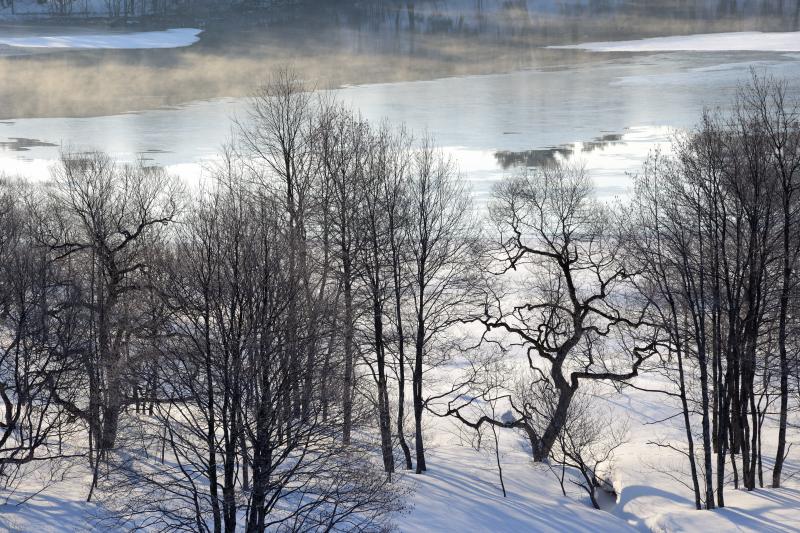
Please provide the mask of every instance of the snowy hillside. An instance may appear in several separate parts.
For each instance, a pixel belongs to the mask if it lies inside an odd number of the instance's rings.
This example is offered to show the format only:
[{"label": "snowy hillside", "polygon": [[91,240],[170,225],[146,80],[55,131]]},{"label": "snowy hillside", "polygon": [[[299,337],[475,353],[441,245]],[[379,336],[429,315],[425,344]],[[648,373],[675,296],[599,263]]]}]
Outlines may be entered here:
[{"label": "snowy hillside", "polygon": [[[604,498],[602,512],[592,509],[583,491],[567,484],[567,497],[563,497],[557,478],[558,471],[532,463],[523,435],[505,429],[499,433],[500,459],[507,495],[503,496],[492,442],[485,438],[482,448],[476,449],[475,435],[453,420],[428,417],[426,421],[430,469],[423,475],[404,473],[397,478],[414,490],[411,507],[394,518],[395,525],[403,532],[516,533],[524,531],[548,533],[577,532],[587,533],[628,531],[674,533],[690,531],[768,533],[800,531],[800,483],[793,479],[782,489],[757,490],[753,492],[728,490],[728,508],[709,512],[693,510],[690,491],[673,477],[686,468],[674,452],[656,447],[652,442],[661,438],[679,436],[679,428],[666,429],[653,423],[674,415],[677,409],[657,394],[629,390],[620,394],[609,392],[603,399],[616,418],[630,420],[629,440],[616,456],[612,482],[619,496]],[[53,480],[42,471],[29,477],[0,509],[0,529],[11,532],[53,533],[94,530],[104,512],[102,506],[85,502],[91,479],[91,471],[80,461],[70,466],[65,462],[62,480]],[[639,385],[658,385],[642,380]],[[796,436],[792,442],[798,447],[800,440]],[[796,471],[797,465],[792,461],[791,470]]]}]

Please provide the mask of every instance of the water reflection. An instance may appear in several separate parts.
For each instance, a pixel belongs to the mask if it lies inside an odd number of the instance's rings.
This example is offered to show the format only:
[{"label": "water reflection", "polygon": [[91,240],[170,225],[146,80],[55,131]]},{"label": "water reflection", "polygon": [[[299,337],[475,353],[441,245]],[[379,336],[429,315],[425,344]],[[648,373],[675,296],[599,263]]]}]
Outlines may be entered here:
[{"label": "water reflection", "polygon": [[[630,194],[633,177],[639,170],[646,159],[653,150],[669,151],[674,129],[667,127],[638,126],[625,129],[624,134],[612,134],[598,138],[607,138],[609,142],[578,142],[566,144],[559,152],[552,149],[514,151],[495,151],[467,149],[462,147],[447,147],[447,151],[453,158],[461,163],[461,167],[479,203],[487,201],[495,184],[505,177],[516,175],[526,167],[552,162],[553,160],[566,161],[585,167],[595,186],[595,193],[599,198],[609,199]],[[510,154],[521,154],[507,168],[497,156],[498,152]],[[554,159],[526,158],[528,152],[536,152],[553,155]],[[594,148],[582,150],[583,146]]]},{"label": "water reflection", "polygon": [[11,137],[4,141],[0,141],[0,149],[15,152],[25,152],[29,151],[33,148],[40,147],[55,147],[59,145],[52,143],[43,141],[36,139],[16,137]]},{"label": "water reflection", "polygon": [[610,145],[622,142],[623,134],[606,134],[586,142],[579,142],[542,149],[536,149],[520,151],[512,151],[502,150],[495,152],[494,156],[498,164],[505,170],[516,167],[524,167],[531,168],[540,167],[597,150],[602,150]]}]

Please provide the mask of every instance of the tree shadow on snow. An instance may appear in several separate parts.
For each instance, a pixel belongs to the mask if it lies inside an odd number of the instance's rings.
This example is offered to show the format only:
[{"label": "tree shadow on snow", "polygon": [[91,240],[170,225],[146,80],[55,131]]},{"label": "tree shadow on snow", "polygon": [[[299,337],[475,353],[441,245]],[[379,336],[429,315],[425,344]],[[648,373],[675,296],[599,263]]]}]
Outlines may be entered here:
[{"label": "tree shadow on snow", "polygon": [[19,503],[29,494],[19,494],[16,498],[0,506],[0,530],[17,533],[26,533],[37,530],[52,531],[90,531],[94,529],[91,524],[91,520],[95,518],[97,510],[94,504],[80,500],[73,500],[42,494],[37,495],[26,501]]}]

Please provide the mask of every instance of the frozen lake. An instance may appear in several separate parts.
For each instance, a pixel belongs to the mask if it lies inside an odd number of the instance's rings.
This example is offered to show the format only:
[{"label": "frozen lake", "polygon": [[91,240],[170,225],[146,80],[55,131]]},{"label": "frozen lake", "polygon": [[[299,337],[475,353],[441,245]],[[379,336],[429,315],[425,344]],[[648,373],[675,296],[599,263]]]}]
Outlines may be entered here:
[{"label": "frozen lake", "polygon": [[[404,123],[414,132],[430,132],[444,149],[451,153],[478,195],[484,196],[499,177],[556,158],[580,159],[590,168],[602,197],[624,193],[630,182],[629,173],[636,172],[649,151],[668,142],[675,129],[691,128],[704,108],[730,105],[737,83],[748,78],[750,69],[800,82],[800,53],[782,50],[800,50],[800,33],[783,32],[768,39],[756,32],[630,40],[617,47],[613,41],[579,40],[565,49],[548,49],[548,42],[558,46],[559,37],[545,38],[539,32],[535,40],[515,52],[512,60],[504,51],[481,59],[479,67],[470,67],[469,48],[458,49],[456,61],[424,58],[432,66],[421,72],[366,74],[375,71],[364,57],[377,61],[360,47],[364,34],[347,34],[346,54],[337,57],[342,69],[356,73],[339,78],[339,97],[371,119]],[[151,106],[125,101],[134,112],[106,113],[118,103],[93,107],[85,89],[80,93],[81,109],[66,105],[41,108],[0,100],[0,173],[44,180],[62,148],[104,150],[125,161],[144,156],[192,183],[202,174],[203,163],[212,159],[230,135],[230,118],[241,115],[247,102],[240,87],[229,86],[215,89],[215,97],[198,99],[193,92],[180,93],[177,104]],[[71,68],[90,72],[106,67],[123,57],[132,70],[130,84],[136,84],[145,58],[153,64],[165,56],[82,56],[77,52],[59,52]],[[407,40],[392,48],[390,66],[423,53],[404,50]],[[5,60],[11,64],[57,64],[39,53]],[[159,83],[152,82],[144,92],[167,93],[176,82],[168,78]],[[329,79],[321,67],[310,69],[323,86]],[[197,54],[196,45],[183,52],[154,50],[150,53]],[[187,54],[162,61],[189,61]],[[149,75],[165,66],[147,65]],[[373,82],[396,77],[411,81]],[[211,54],[200,47],[204,59],[212,62]],[[253,84],[261,74],[247,77]],[[142,54],[139,50],[113,53]],[[365,83],[346,86],[349,80]],[[99,64],[86,66],[92,58]]]}]

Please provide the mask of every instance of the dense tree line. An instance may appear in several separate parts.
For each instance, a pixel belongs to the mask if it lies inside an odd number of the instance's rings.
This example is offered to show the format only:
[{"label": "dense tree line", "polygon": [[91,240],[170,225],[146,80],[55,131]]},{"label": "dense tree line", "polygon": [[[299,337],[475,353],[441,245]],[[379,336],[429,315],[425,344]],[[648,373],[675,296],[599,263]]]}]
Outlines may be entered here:
[{"label": "dense tree line", "polygon": [[[786,452],[790,395],[796,395],[797,357],[797,261],[800,250],[798,186],[800,175],[800,116],[784,82],[754,76],[749,85],[741,87],[730,115],[707,114],[696,130],[677,140],[673,154],[653,156],[639,178],[633,206],[635,232],[628,241],[644,275],[639,293],[650,303],[651,319],[660,326],[665,363],[674,379],[683,410],[696,503],[710,508],[723,505],[727,455],[735,484],[750,490],[765,483],[762,456],[762,431],[765,421],[777,416],[779,431],[770,485],[779,488]],[[696,414],[701,418],[701,451],[693,453]]]},{"label": "dense tree line", "polygon": [[[47,185],[3,182],[0,197],[0,399],[0,477],[11,486],[30,464],[78,457],[92,468],[87,499],[101,499],[108,510],[105,525],[170,531],[373,530],[388,527],[394,512],[404,508],[405,487],[393,474],[399,469],[426,472],[425,415],[454,417],[472,431],[515,429],[528,438],[533,461],[561,465],[561,487],[567,467],[595,506],[603,468],[624,440],[624,429],[596,413],[590,393],[602,384],[635,388],[641,372],[661,375],[665,393],[679,405],[686,442],[656,442],[686,456],[697,508],[722,506],[729,467],[736,487],[764,486],[763,435],[765,424],[779,427],[771,485],[781,484],[791,416],[798,402],[797,342],[798,174],[800,170],[800,118],[784,83],[757,77],[741,89],[732,114],[706,115],[697,129],[676,139],[673,154],[655,154],[637,179],[634,195],[620,206],[597,200],[585,169],[565,164],[533,169],[501,182],[481,215],[455,166],[429,138],[416,139],[402,128],[370,123],[326,94],[313,91],[286,69],[258,91],[230,141],[198,186],[188,189],[157,166],[119,163],[101,153],[65,153]],[[428,376],[453,360],[464,370],[451,386],[431,385]]]},{"label": "dense tree line", "polygon": [[72,16],[106,16],[112,19],[183,14],[195,14],[213,12],[231,8],[243,4],[240,0],[211,1],[207,0],[1,0],[0,8],[9,8],[12,14],[24,15],[44,12],[61,17]]}]

